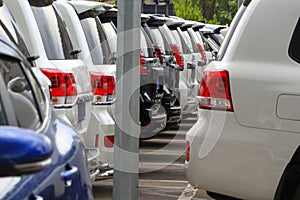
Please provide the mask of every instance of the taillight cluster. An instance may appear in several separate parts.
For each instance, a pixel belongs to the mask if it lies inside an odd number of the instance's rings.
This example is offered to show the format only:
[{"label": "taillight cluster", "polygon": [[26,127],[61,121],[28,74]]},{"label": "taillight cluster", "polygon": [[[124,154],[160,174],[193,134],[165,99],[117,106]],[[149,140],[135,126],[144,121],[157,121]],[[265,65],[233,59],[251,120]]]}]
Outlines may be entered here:
[{"label": "taillight cluster", "polygon": [[146,60],[143,53],[140,53],[140,73],[147,73],[147,66],[145,66],[146,64]]},{"label": "taillight cluster", "polygon": [[110,136],[105,136],[104,139],[104,146],[107,148],[112,148],[114,145],[114,136],[112,135]]},{"label": "taillight cluster", "polygon": [[205,62],[207,61],[206,54],[202,44],[197,44],[197,46],[198,50],[201,55],[201,59]]},{"label": "taillight cluster", "polygon": [[76,83],[75,79],[74,74],[73,72],[64,72],[60,70],[56,69],[41,69],[42,72],[48,77],[51,82],[51,98],[52,102],[54,105],[63,104],[71,104],[75,103],[77,95]]},{"label": "taillight cluster", "polygon": [[212,71],[206,71],[204,72],[202,81],[200,86],[199,87],[198,95],[199,103],[199,107],[203,109],[213,109],[222,110],[233,111],[232,101],[231,99],[229,81],[229,74],[227,70],[216,70]]},{"label": "taillight cluster", "polygon": [[100,73],[95,72],[91,72],[90,74],[90,78],[91,82],[92,90],[94,96],[93,99],[93,103],[95,104],[104,103],[108,103],[114,101],[115,97],[115,85],[116,87],[115,79],[113,75],[108,75]]},{"label": "taillight cluster", "polygon": [[184,67],[184,58],[181,51],[180,52],[179,45],[170,45],[170,47],[173,52],[177,63],[180,67]]}]

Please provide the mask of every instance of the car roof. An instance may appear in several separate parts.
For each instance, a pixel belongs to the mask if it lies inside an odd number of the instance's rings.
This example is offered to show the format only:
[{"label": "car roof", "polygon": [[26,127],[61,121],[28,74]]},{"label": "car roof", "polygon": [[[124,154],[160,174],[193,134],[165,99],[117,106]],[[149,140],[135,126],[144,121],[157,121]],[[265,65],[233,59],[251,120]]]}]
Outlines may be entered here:
[{"label": "car roof", "polygon": [[95,11],[99,12],[99,14],[107,12],[109,9],[113,8],[113,6],[109,4],[97,2],[87,1],[68,1],[68,3],[72,5],[78,14],[80,14],[89,11]]}]

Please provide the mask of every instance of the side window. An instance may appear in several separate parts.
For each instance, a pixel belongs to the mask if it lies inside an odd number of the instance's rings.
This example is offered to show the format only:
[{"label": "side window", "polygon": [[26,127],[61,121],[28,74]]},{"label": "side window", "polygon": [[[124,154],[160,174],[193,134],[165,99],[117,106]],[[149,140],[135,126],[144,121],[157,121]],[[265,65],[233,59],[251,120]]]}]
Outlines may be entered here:
[{"label": "side window", "polygon": [[296,26],[290,43],[289,48],[289,56],[295,61],[300,64],[300,17]]},{"label": "side window", "polygon": [[42,116],[38,109],[37,100],[40,102],[43,102],[43,96],[41,93],[36,95],[33,91],[32,87],[38,87],[34,83],[32,86],[29,82],[28,78],[25,74],[24,69],[18,61],[10,59],[0,59],[0,70],[9,95],[15,111],[18,122],[21,127],[36,130],[41,126],[42,122]]}]

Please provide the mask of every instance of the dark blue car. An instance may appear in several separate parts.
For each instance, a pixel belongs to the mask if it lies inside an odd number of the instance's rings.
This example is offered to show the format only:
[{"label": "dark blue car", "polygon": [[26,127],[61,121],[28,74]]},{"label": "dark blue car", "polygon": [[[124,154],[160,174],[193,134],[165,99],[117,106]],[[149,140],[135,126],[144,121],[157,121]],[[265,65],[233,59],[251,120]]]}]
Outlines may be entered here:
[{"label": "dark blue car", "polygon": [[32,72],[31,67],[27,60],[15,46],[0,34],[0,199],[10,200],[13,199],[19,200],[24,199],[49,199],[76,200],[93,199],[92,191],[84,145],[73,128],[57,118],[39,83]]}]

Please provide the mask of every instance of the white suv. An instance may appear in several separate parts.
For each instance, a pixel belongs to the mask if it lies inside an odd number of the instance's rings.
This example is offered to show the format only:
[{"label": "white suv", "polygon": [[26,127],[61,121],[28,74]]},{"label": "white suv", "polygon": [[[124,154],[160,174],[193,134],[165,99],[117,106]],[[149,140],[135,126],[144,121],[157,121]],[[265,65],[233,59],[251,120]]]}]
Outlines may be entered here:
[{"label": "white suv", "polygon": [[187,153],[186,168],[188,181],[192,186],[205,189],[214,197],[223,198],[223,195],[243,199],[300,199],[300,169],[299,165],[300,155],[300,77],[300,1],[290,0],[281,1],[267,0],[245,0],[232,22],[228,33],[221,46],[217,61],[210,63],[205,70],[199,92],[199,107],[198,122],[187,132]]},{"label": "white suv", "polygon": [[[103,51],[97,29],[97,24],[93,15],[104,12],[104,6],[109,6],[102,3],[85,1],[70,1],[66,2],[62,1],[58,2],[57,1],[53,3],[61,14],[66,23],[66,24],[70,31],[70,38],[73,44],[77,46],[81,51],[79,58],[83,60],[87,64],[91,79],[91,84],[94,97],[92,107],[92,114],[88,129],[89,134],[86,138],[85,142],[90,147],[98,148],[100,152],[99,161],[101,162],[100,169],[107,164],[111,169],[113,166],[113,151],[114,131],[115,123],[112,117],[108,112],[108,110],[115,101],[115,77],[116,65],[104,64]],[[79,20],[78,13],[81,17],[81,11],[86,14]],[[99,170],[107,175],[106,170]]]}]

